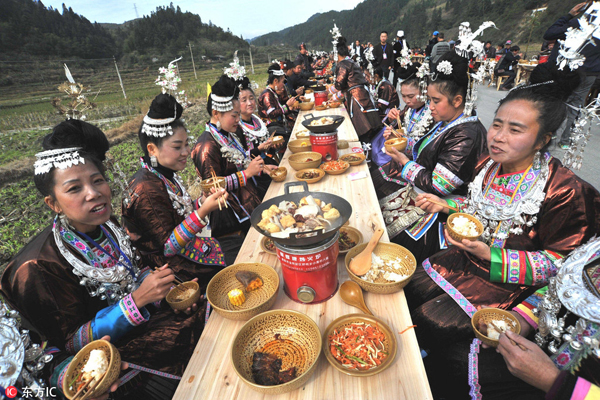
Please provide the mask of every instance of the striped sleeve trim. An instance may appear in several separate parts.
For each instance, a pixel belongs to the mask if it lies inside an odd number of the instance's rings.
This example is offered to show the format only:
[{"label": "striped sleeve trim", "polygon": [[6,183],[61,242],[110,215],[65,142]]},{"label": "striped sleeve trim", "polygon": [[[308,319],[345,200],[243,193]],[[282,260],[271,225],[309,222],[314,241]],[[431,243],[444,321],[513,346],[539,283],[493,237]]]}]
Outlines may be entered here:
[{"label": "striped sleeve trim", "polygon": [[66,342],[65,347],[69,354],[75,354],[84,347],[88,344],[94,340],[93,335],[92,325],[92,321],[88,321],[79,328],[73,335],[71,339]]},{"label": "striped sleeve trim", "polygon": [[130,325],[137,326],[148,321],[140,311],[134,301],[131,293],[119,301],[119,305],[123,314],[126,318]]},{"label": "striped sleeve trim", "polygon": [[420,171],[425,169],[426,168],[422,166],[414,161],[409,161],[409,162],[405,164],[403,168],[401,173],[401,177],[405,180],[409,182],[414,183],[416,176]]},{"label": "striped sleeve trim", "polygon": [[440,194],[444,195],[448,195],[450,194],[464,183],[461,179],[441,164],[437,163],[432,174],[432,184],[435,190],[437,190]]},{"label": "striped sleeve trim", "polygon": [[563,257],[561,254],[550,251],[541,251],[533,252],[505,249],[492,248],[492,261],[490,271],[490,281],[497,282],[517,284],[532,286],[542,285],[547,283],[550,277],[556,275],[557,270],[555,262]]}]

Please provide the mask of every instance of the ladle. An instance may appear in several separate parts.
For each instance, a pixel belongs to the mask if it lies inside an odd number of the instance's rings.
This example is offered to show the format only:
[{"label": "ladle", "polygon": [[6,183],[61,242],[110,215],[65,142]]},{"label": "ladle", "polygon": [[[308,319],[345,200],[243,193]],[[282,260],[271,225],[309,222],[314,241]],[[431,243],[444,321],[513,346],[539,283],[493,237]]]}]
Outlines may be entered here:
[{"label": "ladle", "polygon": [[353,306],[361,310],[366,314],[373,315],[365,303],[362,290],[360,286],[355,282],[351,280],[343,282],[339,289],[342,300],[349,305]]},{"label": "ladle", "polygon": [[360,276],[364,275],[371,269],[372,259],[372,253],[377,245],[380,239],[384,232],[385,231],[380,228],[375,231],[371,239],[363,251],[361,252],[352,259],[349,264],[349,268],[355,275]]}]

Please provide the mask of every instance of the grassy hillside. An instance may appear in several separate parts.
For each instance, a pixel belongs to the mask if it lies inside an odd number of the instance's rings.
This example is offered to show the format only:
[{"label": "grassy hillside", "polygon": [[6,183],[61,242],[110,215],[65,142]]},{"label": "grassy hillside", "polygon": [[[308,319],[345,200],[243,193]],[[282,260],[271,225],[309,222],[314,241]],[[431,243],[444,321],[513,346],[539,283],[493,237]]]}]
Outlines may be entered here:
[{"label": "grassy hillside", "polygon": [[[511,39],[515,43],[525,44],[531,34],[531,43],[540,43],[544,31],[560,16],[566,13],[575,4],[558,0],[524,0],[520,1],[508,0],[365,0],[354,9],[338,12],[334,11],[314,15],[306,22],[255,38],[252,43],[257,46],[279,44],[295,45],[304,41],[314,48],[331,49],[331,35],[329,31],[335,22],[347,39],[377,42],[381,30],[388,30],[394,37],[397,30],[403,30],[412,47],[425,46],[434,29],[447,33],[447,38],[456,38],[459,23],[468,20],[475,29],[484,21],[491,20],[496,23],[498,30],[488,29],[482,37],[486,40],[491,40],[495,43]],[[540,14],[533,22],[531,18],[532,10],[542,7],[549,7],[546,11]]]}]

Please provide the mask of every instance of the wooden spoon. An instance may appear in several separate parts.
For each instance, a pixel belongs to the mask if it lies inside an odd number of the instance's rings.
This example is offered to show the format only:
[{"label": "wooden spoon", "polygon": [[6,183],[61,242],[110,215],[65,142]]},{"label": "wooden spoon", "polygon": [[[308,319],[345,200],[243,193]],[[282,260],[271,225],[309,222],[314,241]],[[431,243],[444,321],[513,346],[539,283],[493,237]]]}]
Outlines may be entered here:
[{"label": "wooden spoon", "polygon": [[350,261],[349,268],[355,275],[360,276],[365,275],[371,268],[372,261],[371,257],[373,252],[379,241],[384,232],[385,231],[379,227],[373,234],[371,239],[363,251],[356,256]]},{"label": "wooden spoon", "polygon": [[347,304],[357,308],[369,315],[373,315],[365,303],[361,287],[355,282],[351,280],[349,280],[342,283],[340,287],[340,295],[343,301]]}]

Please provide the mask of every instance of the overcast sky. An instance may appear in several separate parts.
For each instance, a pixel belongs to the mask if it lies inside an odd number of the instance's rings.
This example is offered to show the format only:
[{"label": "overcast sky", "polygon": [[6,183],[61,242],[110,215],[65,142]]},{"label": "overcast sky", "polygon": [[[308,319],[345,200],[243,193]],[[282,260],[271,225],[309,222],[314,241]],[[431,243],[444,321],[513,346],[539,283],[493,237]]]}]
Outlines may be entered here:
[{"label": "overcast sky", "polygon": [[[268,0],[259,1],[237,0],[181,0],[172,2],[184,11],[189,11],[199,15],[206,24],[210,20],[214,24],[225,29],[229,28],[234,34],[241,35],[247,39],[304,22],[311,16],[318,12],[326,12],[332,10],[353,9],[362,0],[314,0],[292,1],[287,2]],[[51,6],[61,11],[63,3],[75,12],[84,16],[92,22],[120,23],[137,18],[133,5],[136,5],[139,16],[148,15],[159,6],[169,5],[170,1],[143,0],[41,0],[46,7]]]}]

